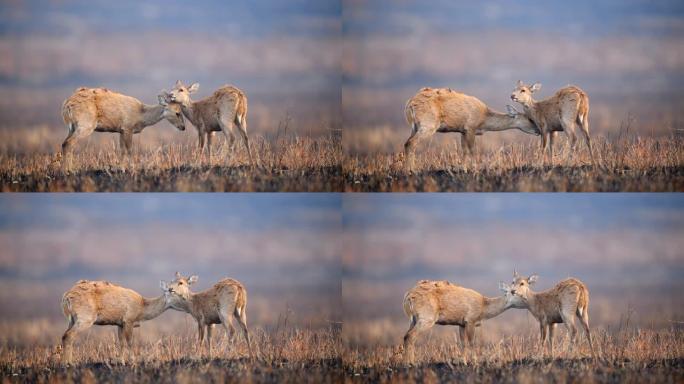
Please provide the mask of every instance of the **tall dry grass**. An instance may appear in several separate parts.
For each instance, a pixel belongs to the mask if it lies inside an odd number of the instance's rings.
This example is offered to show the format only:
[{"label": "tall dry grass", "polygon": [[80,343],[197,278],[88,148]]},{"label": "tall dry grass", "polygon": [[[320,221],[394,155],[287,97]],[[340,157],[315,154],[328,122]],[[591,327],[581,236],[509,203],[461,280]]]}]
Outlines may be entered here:
[{"label": "tall dry grass", "polygon": [[542,160],[538,139],[508,133],[499,135],[490,133],[477,138],[479,150],[475,156],[465,156],[460,147],[460,134],[437,134],[420,144],[416,152],[414,167],[409,169],[404,161],[403,143],[409,136],[386,127],[375,131],[345,132],[344,145],[347,155],[342,164],[346,191],[382,191],[386,192],[413,191],[522,191],[684,191],[684,141],[679,134],[656,137],[635,135],[625,128],[612,137],[592,136],[593,149],[598,165],[592,166],[586,145],[580,136],[574,151],[565,136],[560,134],[555,142],[553,159]]},{"label": "tall dry grass", "polygon": [[342,189],[341,168],[342,151],[340,131],[330,131],[327,135],[315,137],[303,136],[289,132],[286,126],[280,128],[270,137],[251,135],[250,142],[253,153],[258,162],[257,167],[251,168],[243,145],[238,137],[232,150],[221,136],[215,135],[211,160],[206,153],[200,155],[195,141],[187,137],[174,139],[169,135],[147,135],[143,138],[136,138],[133,155],[129,157],[120,155],[117,138],[112,135],[95,134],[78,144],[75,153],[69,158],[60,159],[57,155],[61,136],[50,128],[44,126],[24,131],[2,131],[3,143],[0,149],[0,191],[38,191],[45,192],[68,191],[278,191],[338,191]]},{"label": "tall dry grass", "polygon": [[343,333],[344,352],[342,357],[346,375],[354,381],[375,382],[438,382],[449,381],[472,382],[513,382],[526,383],[549,382],[677,382],[684,379],[684,330],[681,324],[672,323],[670,327],[656,329],[633,325],[628,311],[609,327],[591,326],[593,343],[598,358],[592,360],[587,340],[582,331],[578,332],[576,344],[572,344],[562,324],[557,325],[553,356],[541,351],[537,326],[534,318],[529,322],[515,321],[512,332],[506,324],[488,321],[477,331],[478,342],[473,348],[463,349],[458,340],[456,327],[436,327],[420,336],[415,349],[416,360],[412,362],[405,361],[401,344],[402,337],[409,325],[389,319],[370,319],[345,322]]},{"label": "tall dry grass", "polygon": [[339,382],[341,375],[341,349],[339,324],[331,323],[326,327],[310,328],[289,324],[286,315],[281,315],[276,324],[265,326],[249,326],[252,346],[259,356],[253,361],[249,360],[246,342],[238,331],[231,339],[219,326],[215,326],[213,351],[209,352],[204,348],[198,348],[196,328],[193,320],[174,318],[161,325],[159,320],[144,323],[135,332],[134,347],[123,354],[117,345],[114,327],[94,327],[78,336],[74,348],[74,360],[68,365],[63,361],[58,343],[65,322],[56,322],[51,319],[6,323],[2,325],[3,332],[14,332],[24,336],[35,334],[36,338],[29,337],[16,343],[3,342],[0,348],[0,374],[7,380],[27,382],[46,381],[54,382],[71,381],[98,382],[156,382],[160,380],[176,382],[198,382],[236,380],[247,381],[320,382]]}]

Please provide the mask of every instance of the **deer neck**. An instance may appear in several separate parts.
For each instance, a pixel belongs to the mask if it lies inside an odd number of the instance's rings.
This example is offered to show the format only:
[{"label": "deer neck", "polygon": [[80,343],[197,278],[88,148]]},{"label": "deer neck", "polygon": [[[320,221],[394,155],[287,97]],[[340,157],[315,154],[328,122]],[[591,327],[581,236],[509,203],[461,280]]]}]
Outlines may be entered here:
[{"label": "deer neck", "polygon": [[199,116],[197,112],[198,110],[197,103],[191,100],[186,104],[181,104],[181,108],[183,113],[188,120],[196,127],[200,127],[200,120]]},{"label": "deer neck", "polygon": [[492,298],[484,297],[483,304],[483,312],[482,319],[485,320],[497,316],[509,308],[506,298],[503,296]]},{"label": "deer neck", "polygon": [[141,129],[142,128],[155,124],[160,121],[163,117],[164,107],[158,104],[156,105],[143,105],[142,110],[141,120],[139,124]]},{"label": "deer neck", "polygon": [[178,310],[184,311],[184,312],[192,314],[193,312],[194,303],[195,299],[195,295],[194,293],[190,293],[190,297],[186,300],[180,300],[175,303],[174,304],[174,308]]},{"label": "deer neck", "polygon": [[155,298],[143,298],[143,311],[140,320],[144,321],[152,319],[158,316],[168,308],[164,294],[159,297]]},{"label": "deer neck", "polygon": [[539,319],[541,312],[541,304],[539,300],[539,296],[536,292],[529,291],[528,296],[525,300],[528,310],[532,313],[535,318]]},{"label": "deer neck", "polygon": [[493,111],[488,111],[485,119],[480,128],[485,131],[500,131],[512,129],[520,129],[513,125],[514,119],[506,114]]}]

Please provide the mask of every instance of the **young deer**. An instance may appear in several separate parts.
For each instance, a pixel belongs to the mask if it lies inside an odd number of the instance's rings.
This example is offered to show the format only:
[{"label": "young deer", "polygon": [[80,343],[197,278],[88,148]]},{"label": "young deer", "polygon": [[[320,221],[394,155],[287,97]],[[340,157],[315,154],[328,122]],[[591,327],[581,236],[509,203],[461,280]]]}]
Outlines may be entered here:
[{"label": "young deer", "polygon": [[413,361],[415,357],[413,347],[418,334],[430,329],[434,325],[456,325],[460,327],[460,339],[464,346],[474,344],[475,328],[484,320],[495,317],[510,308],[524,308],[519,299],[510,293],[510,288],[501,281],[500,288],[506,295],[493,298],[486,297],[475,291],[446,281],[437,281],[421,280],[405,294],[403,302],[404,313],[410,318],[410,326],[404,337],[403,346],[407,360]]},{"label": "young deer", "polygon": [[534,292],[529,288],[539,279],[536,274],[526,278],[519,275],[514,270],[514,279],[510,287],[511,292],[514,296],[522,298],[523,308],[527,308],[538,321],[540,326],[541,340],[541,347],[543,348],[548,335],[550,354],[553,354],[553,336],[555,323],[564,323],[574,344],[577,331],[575,324],[575,316],[579,319],[585,331],[590,346],[592,357],[595,357],[589,326],[589,316],[588,312],[589,298],[589,292],[584,283],[574,278],[565,279],[552,288],[542,292]]},{"label": "young deer", "polygon": [[553,161],[553,146],[554,132],[564,131],[570,140],[573,151],[577,140],[574,127],[579,126],[586,140],[592,163],[594,165],[594,160],[589,133],[589,123],[588,119],[589,107],[589,96],[577,86],[568,86],[561,89],[549,98],[539,101],[533,99],[532,94],[541,89],[541,84],[537,82],[529,87],[519,80],[516,87],[511,95],[511,99],[523,105],[525,115],[534,122],[541,132],[542,146],[542,157],[545,158],[546,147],[548,137],[551,160]]},{"label": "young deer", "polygon": [[185,127],[180,106],[170,103],[170,95],[162,91],[158,97],[159,105],[147,105],[142,103],[138,99],[102,88],[82,88],[76,90],[62,105],[62,116],[68,130],[68,135],[62,145],[62,155],[70,153],[74,144],[79,140],[88,136],[94,132],[111,132],[120,134],[120,145],[121,151],[130,154],[132,150],[132,135],[142,132],[144,128],[165,119],[175,126],[178,130],[183,131]]},{"label": "young deer", "polygon": [[186,118],[191,121],[198,131],[200,152],[202,152],[206,141],[209,155],[211,158],[211,140],[213,132],[222,131],[232,149],[234,142],[233,126],[237,127],[248,153],[250,164],[253,165],[247,132],[247,116],[248,104],[246,95],[239,89],[233,86],[226,85],[215,91],[212,95],[198,101],[191,101],[190,94],[198,90],[200,84],[194,83],[188,87],[184,86],[179,79],[170,93],[171,99],[180,104]]},{"label": "young deer", "polygon": [[80,280],[63,295],[61,305],[68,322],[68,327],[62,338],[62,348],[67,362],[72,361],[72,346],[74,337],[79,333],[89,328],[93,325],[114,325],[118,327],[118,338],[122,352],[125,346],[132,347],[133,328],[139,326],[140,322],[152,319],[162,314],[169,306],[164,294],[156,298],[145,298],[133,290],[104,281],[94,281]]},{"label": "young deer", "polygon": [[405,117],[412,129],[411,134],[404,146],[404,156],[412,166],[415,147],[419,141],[431,136],[436,132],[457,132],[462,134],[461,145],[464,152],[474,153],[475,145],[475,135],[481,135],[487,131],[501,131],[511,129],[518,129],[529,134],[539,134],[537,127],[523,114],[518,113],[513,107],[507,106],[508,113],[506,114],[494,111],[477,98],[444,88],[437,89],[423,88],[415,95],[409,99],[405,107]]},{"label": "young deer", "polygon": [[197,294],[190,291],[190,286],[198,281],[198,277],[194,275],[188,278],[183,277],[180,273],[176,272],[176,279],[170,283],[162,283],[171,307],[177,310],[187,312],[197,321],[199,336],[199,346],[203,344],[206,330],[206,337],[208,350],[211,354],[211,333],[213,324],[222,324],[228,334],[232,336],[234,332],[232,317],[236,319],[245,337],[249,350],[250,358],[253,358],[246,317],[247,291],[241,283],[233,279],[227,278],[220,281],[210,288]]}]

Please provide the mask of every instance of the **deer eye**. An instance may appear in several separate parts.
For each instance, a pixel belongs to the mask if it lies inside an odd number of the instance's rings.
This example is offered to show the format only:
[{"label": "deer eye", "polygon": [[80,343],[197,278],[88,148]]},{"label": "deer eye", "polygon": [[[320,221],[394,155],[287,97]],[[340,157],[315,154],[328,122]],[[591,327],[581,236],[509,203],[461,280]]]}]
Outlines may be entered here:
[{"label": "deer eye", "polygon": [[179,92],[184,92],[184,90],[182,89],[180,89]]},{"label": "deer eye", "polygon": [[527,91],[524,89],[522,89],[521,92],[524,93]]}]

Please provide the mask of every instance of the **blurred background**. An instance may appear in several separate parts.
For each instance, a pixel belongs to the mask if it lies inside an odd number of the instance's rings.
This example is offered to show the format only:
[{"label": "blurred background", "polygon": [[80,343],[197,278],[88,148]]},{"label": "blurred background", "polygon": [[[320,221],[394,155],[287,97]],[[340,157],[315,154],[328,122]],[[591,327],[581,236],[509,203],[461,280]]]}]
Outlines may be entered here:
[{"label": "blurred background", "polygon": [[[192,289],[196,292],[209,288],[221,278],[232,277],[243,283],[248,291],[248,323],[249,327],[272,330],[287,317],[288,325],[315,329],[333,327],[341,318],[340,277],[340,198],[330,194],[308,195],[187,195],[47,195],[6,195],[0,198],[0,244],[3,250],[0,260],[0,307],[7,308],[0,313],[0,342],[10,344],[55,343],[67,328],[60,304],[62,294],[80,279],[105,280],[133,289],[148,298],[162,295],[159,280],[172,281],[176,270],[185,275],[197,274],[200,280]],[[189,315],[169,309],[159,318],[143,323],[137,334],[149,340],[182,332],[196,337],[196,324]],[[92,327],[91,336],[114,337],[113,327]]]},{"label": "blurred background", "polygon": [[[157,103],[157,96],[162,88],[170,89],[178,78],[186,83],[200,82],[200,89],[194,98],[198,99],[209,95],[221,85],[232,84],[245,91],[249,100],[249,131],[269,137],[276,135],[278,123],[290,118],[289,129],[303,135],[329,134],[331,129],[339,129],[341,124],[340,21],[340,1],[276,0],[232,1],[202,0],[190,2],[177,0],[144,2],[126,0],[113,2],[77,0],[70,1],[18,0],[0,2],[0,93],[0,131],[7,140],[24,141],[12,149],[28,151],[55,149],[66,135],[60,112],[62,102],[79,86],[104,87],[133,96],[146,103]],[[158,127],[148,129],[135,140],[156,141],[190,139],[196,143],[194,130],[179,133],[166,122],[160,122]],[[17,130],[31,130],[37,137],[17,137],[7,134]],[[94,135],[93,142],[117,140],[113,135]],[[40,146],[47,140],[51,146]]]},{"label": "blurred background", "polygon": [[[505,111],[505,104],[514,104],[509,97],[518,79],[530,84],[539,81],[543,85],[536,98],[541,99],[551,96],[557,89],[569,84],[578,85],[590,95],[590,128],[595,134],[612,138],[619,134],[620,126],[631,123],[629,134],[662,136],[682,133],[684,118],[684,3],[676,0],[618,0],[536,1],[526,0],[511,2],[488,0],[474,2],[441,0],[427,2],[411,0],[343,0],[343,53],[342,57],[344,142],[346,149],[356,153],[397,151],[410,134],[402,112],[406,101],[422,87],[448,87],[477,97],[496,110]],[[534,140],[523,133],[510,131],[485,135],[482,141],[495,144]],[[455,134],[434,136],[433,142],[457,142]]]},{"label": "blurred background", "polygon": [[[538,274],[540,278],[533,290],[542,292],[566,277],[577,277],[588,286],[590,293],[590,326],[612,332],[627,324],[651,328],[681,327],[684,320],[684,299],[681,294],[684,289],[684,198],[675,194],[619,194],[601,195],[521,194],[507,195],[485,194],[367,195],[345,195],[343,205],[344,245],[342,264],[344,333],[347,341],[356,344],[377,344],[398,345],[408,327],[408,320],[402,309],[403,296],[419,279],[446,280],[473,289],[488,297],[500,296],[498,281],[511,282],[514,268],[522,275]],[[538,323],[527,310],[511,309],[497,317],[486,321],[477,332],[488,341],[496,341],[506,335],[538,335]],[[456,328],[435,326],[433,335],[446,335],[454,339]]]}]

